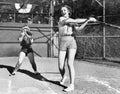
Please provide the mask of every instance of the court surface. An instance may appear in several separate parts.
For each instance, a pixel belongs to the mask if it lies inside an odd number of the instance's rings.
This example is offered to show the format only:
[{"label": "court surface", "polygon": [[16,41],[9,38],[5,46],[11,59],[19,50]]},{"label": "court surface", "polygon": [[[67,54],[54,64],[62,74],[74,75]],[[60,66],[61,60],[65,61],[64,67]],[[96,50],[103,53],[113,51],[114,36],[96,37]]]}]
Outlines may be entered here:
[{"label": "court surface", "polygon": [[13,69],[17,61],[17,57],[1,57],[0,60],[0,94],[120,94],[120,65],[119,63],[115,63],[107,62],[107,63],[102,61],[101,63],[97,61],[91,61],[91,62],[79,60],[75,60],[74,64],[75,66],[76,75],[75,80],[75,91],[68,92],[68,93],[63,91],[63,90],[69,83],[68,68],[66,67],[67,73],[66,71],[66,75],[68,76],[68,79],[66,81],[64,86],[61,86],[58,81],[61,79],[58,68],[58,63],[57,58],[51,58],[39,57],[35,57],[35,60],[37,65],[38,71],[39,71],[41,75],[34,75],[32,67],[27,58],[26,57],[22,65],[20,69],[15,76],[9,76],[10,72],[12,72]]}]

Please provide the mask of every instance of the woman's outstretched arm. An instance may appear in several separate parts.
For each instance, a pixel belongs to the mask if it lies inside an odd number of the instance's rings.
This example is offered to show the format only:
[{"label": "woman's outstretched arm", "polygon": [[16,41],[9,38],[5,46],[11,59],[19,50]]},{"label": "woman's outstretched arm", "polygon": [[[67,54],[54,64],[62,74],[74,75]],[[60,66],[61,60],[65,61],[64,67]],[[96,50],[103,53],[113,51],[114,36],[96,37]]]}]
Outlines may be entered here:
[{"label": "woman's outstretched arm", "polygon": [[74,27],[78,30],[82,30],[88,23],[89,22],[96,22],[97,20],[95,18],[91,17],[83,23],[80,27]]},{"label": "woman's outstretched arm", "polygon": [[88,19],[75,19],[69,18],[64,22],[69,23],[82,23],[86,21]]}]

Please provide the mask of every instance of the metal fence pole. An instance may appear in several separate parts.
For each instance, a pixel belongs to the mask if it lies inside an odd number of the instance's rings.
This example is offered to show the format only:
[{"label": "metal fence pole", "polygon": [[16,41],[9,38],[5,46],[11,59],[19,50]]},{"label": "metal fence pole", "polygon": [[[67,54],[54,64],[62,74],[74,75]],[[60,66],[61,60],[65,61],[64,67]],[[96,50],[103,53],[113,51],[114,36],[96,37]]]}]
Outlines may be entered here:
[{"label": "metal fence pole", "polygon": [[14,17],[14,23],[17,21],[15,20],[16,18],[16,13],[13,13]]},{"label": "metal fence pole", "polygon": [[[106,38],[105,25],[103,27],[103,60],[106,56]],[[105,24],[105,0],[103,0],[103,21]]]},{"label": "metal fence pole", "polygon": [[50,5],[50,17],[51,21],[50,19],[51,24],[50,22],[51,26],[51,36],[50,47],[51,45],[50,50],[51,54],[50,52],[51,57],[53,57],[53,45],[52,41],[53,33],[53,15],[54,9],[53,0],[51,0]]}]

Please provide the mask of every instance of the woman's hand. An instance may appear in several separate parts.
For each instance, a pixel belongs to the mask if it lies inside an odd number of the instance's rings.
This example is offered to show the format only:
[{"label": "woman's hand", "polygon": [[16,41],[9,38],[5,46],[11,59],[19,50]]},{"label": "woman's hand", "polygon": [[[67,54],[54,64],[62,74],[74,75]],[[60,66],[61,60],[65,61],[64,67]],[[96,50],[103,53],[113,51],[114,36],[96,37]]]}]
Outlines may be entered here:
[{"label": "woman's hand", "polygon": [[25,32],[21,32],[21,36],[25,36]]},{"label": "woman's hand", "polygon": [[91,17],[87,20],[94,22],[98,21],[93,17]]}]

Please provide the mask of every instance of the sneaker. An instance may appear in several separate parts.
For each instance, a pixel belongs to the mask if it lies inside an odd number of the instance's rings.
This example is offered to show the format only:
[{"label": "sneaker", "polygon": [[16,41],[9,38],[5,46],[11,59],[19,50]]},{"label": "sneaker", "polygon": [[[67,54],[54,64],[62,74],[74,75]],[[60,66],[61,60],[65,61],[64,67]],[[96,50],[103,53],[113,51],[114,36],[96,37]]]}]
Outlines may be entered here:
[{"label": "sneaker", "polygon": [[8,76],[14,76],[16,73],[17,72],[13,72]]},{"label": "sneaker", "polygon": [[65,85],[64,84],[67,78],[67,76],[65,76],[60,82],[61,85]]},{"label": "sneaker", "polygon": [[65,92],[69,92],[74,90],[74,85],[71,85],[65,89],[64,90]]}]

